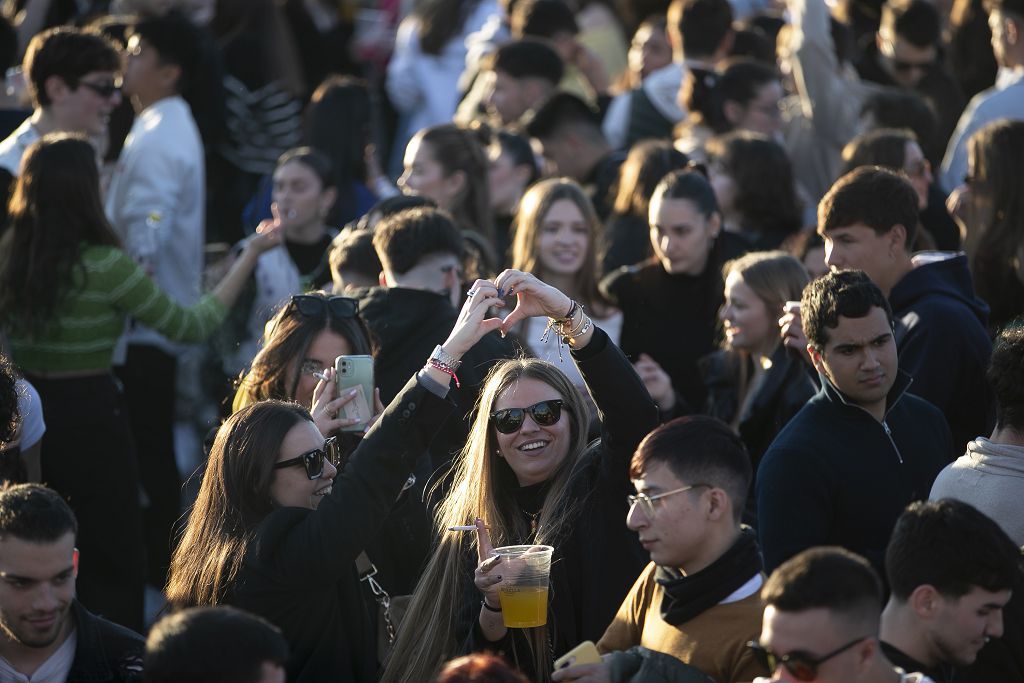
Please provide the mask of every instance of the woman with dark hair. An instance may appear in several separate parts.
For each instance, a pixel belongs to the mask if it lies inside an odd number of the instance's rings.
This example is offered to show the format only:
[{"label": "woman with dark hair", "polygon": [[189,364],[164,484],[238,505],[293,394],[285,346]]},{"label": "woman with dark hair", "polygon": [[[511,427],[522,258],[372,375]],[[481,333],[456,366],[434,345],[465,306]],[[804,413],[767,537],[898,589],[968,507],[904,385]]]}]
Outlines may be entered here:
[{"label": "woman with dark hair", "polygon": [[524,193],[532,185],[540,178],[540,172],[535,155],[528,139],[516,133],[502,129],[492,133],[490,144],[485,148],[490,163],[488,176],[490,200],[496,228],[497,254],[504,259],[512,242],[512,222]]},{"label": "woman with dark hair", "polygon": [[[840,177],[860,166],[879,166],[903,173],[917,192],[920,222],[927,232],[918,231],[918,249],[937,248],[946,251],[958,251],[960,247],[959,229],[945,208],[943,193],[934,183],[931,167],[914,133],[908,129],[879,128],[859,135],[848,143],[842,151],[843,165],[840,172]],[[930,243],[921,241],[922,233],[926,241],[930,237]]]},{"label": "woman with dark hair", "polygon": [[801,211],[789,158],[781,145],[762,134],[738,131],[707,141],[706,150],[708,156],[709,178],[716,195],[722,213],[725,230],[739,234],[747,240],[755,250],[777,249],[786,238],[795,233],[802,227]]},{"label": "woman with dark hair", "polygon": [[736,130],[750,131],[772,137],[781,133],[783,121],[780,105],[784,93],[779,72],[770,66],[750,59],[739,58],[730,61],[720,73],[699,70],[688,72],[683,84],[681,94],[690,114],[677,128],[675,146],[691,158],[703,159],[703,146],[710,137]]},{"label": "woman with dark hair", "polygon": [[274,226],[250,240],[218,287],[187,309],[164,294],[124,250],[108,222],[101,203],[95,150],[82,136],[50,135],[29,146],[10,203],[11,221],[0,248],[0,310],[12,357],[41,395],[48,429],[42,442],[42,479],[68,498],[81,524],[77,546],[91,559],[83,564],[78,581],[79,596],[112,619],[135,628],[142,628],[143,556],[135,454],[122,394],[111,372],[115,347],[129,316],[176,341],[201,341],[219,325],[242,289],[259,256],[280,242],[280,234]]},{"label": "woman with dark hair", "polygon": [[405,152],[404,163],[405,170],[397,182],[403,192],[426,197],[451,214],[474,250],[482,254],[485,270],[493,271],[497,264],[497,240],[491,208],[487,157],[473,132],[452,124],[444,124],[420,130],[409,142]]},{"label": "woman with dark hair", "polygon": [[1024,121],[1001,120],[981,128],[968,140],[968,172],[963,184],[950,197],[951,210],[961,227],[977,293],[990,306],[989,329],[993,333],[1024,312],[1024,234],[1021,229],[1024,215]]},{"label": "woman with dark hair", "polygon": [[603,261],[603,272],[608,273],[622,266],[632,265],[648,259],[651,254],[648,217],[649,201],[655,188],[662,178],[670,172],[684,168],[688,162],[687,156],[674,148],[670,141],[648,140],[634,144],[620,168],[612,212],[607,222],[605,231],[607,247]]},{"label": "woman with dark hair", "polygon": [[657,186],[651,198],[649,213],[649,235],[654,256],[648,261],[620,269],[608,275],[600,285],[610,302],[622,311],[624,318],[620,346],[633,363],[665,419],[698,411],[706,404],[706,392],[696,362],[715,348],[718,314],[723,301],[722,267],[725,262],[747,252],[746,242],[736,234],[722,230],[722,218],[712,186],[699,169],[670,172]]},{"label": "woman with dark hair", "polygon": [[[514,291],[518,302],[501,327],[506,331],[528,317],[547,318],[549,343],[569,346],[562,351],[575,362],[603,418],[601,440],[588,440],[588,408],[579,390],[556,365],[537,358],[496,362],[483,385],[468,440],[449,468],[440,470],[436,487],[428,488],[434,507],[435,548],[415,592],[382,680],[388,683],[419,683],[432,679],[443,662],[454,655],[483,649],[503,652],[531,681],[548,682],[555,659],[585,639],[596,640],[603,633],[646,561],[635,534],[623,525],[629,491],[628,462],[638,443],[656,425],[656,409],[626,358],[576,302],[528,273],[507,269],[492,282],[474,286],[474,297]],[[505,628],[498,594],[505,565],[492,557],[492,547],[515,544],[540,544],[553,546],[547,624],[538,628]],[[476,533],[462,533],[450,527],[475,527]]]},{"label": "woman with dark hair", "polygon": [[[231,416],[217,432],[197,498],[173,558],[166,594],[172,609],[226,603],[262,616],[281,629],[289,644],[288,680],[373,682],[377,676],[377,632],[367,614],[354,562],[375,536],[418,459],[453,408],[445,398],[463,353],[502,321],[486,317],[488,308],[503,305],[492,287],[467,300],[447,340],[374,422],[341,471],[336,441],[321,434],[308,411],[297,404],[273,400],[255,402]],[[334,373],[328,372],[322,384],[332,382]]]},{"label": "woman with dark hair", "polygon": [[[291,295],[321,288],[331,283],[328,254],[332,239],[338,234],[338,230],[327,224],[326,219],[337,195],[332,164],[326,155],[310,147],[299,147],[287,151],[279,159],[272,177],[272,201],[273,223],[280,226],[284,239],[284,248],[265,254],[258,260],[244,303],[231,318],[231,325],[225,331],[226,338],[219,341],[227,347],[224,370],[230,378],[245,370],[256,354],[267,322],[276,311]],[[238,247],[244,246],[247,240],[243,240]]]}]

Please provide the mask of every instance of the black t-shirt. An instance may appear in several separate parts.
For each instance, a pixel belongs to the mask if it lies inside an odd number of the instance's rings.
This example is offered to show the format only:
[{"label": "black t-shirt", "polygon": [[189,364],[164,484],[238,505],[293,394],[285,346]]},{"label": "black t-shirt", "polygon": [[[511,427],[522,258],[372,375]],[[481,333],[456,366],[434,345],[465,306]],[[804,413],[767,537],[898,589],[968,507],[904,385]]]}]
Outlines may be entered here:
[{"label": "black t-shirt", "polygon": [[332,280],[328,263],[328,252],[332,239],[330,235],[325,234],[316,242],[312,244],[301,244],[285,240],[285,245],[292,260],[300,272],[305,290],[320,289]]}]

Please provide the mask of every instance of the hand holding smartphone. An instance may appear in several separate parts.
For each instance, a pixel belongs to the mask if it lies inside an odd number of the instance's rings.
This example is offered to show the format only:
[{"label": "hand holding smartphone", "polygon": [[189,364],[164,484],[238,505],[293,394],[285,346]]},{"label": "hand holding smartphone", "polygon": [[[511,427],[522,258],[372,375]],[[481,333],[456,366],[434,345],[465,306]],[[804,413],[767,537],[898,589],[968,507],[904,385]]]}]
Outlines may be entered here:
[{"label": "hand holding smartphone", "polygon": [[342,355],[335,358],[335,374],[337,385],[337,396],[342,396],[350,390],[356,390],[356,396],[341,408],[340,417],[359,420],[354,424],[341,429],[345,432],[364,432],[368,422],[373,415],[374,377],[373,370],[373,358],[369,355]]},{"label": "hand holding smartphone", "polygon": [[599,664],[603,661],[595,645],[592,641],[587,640],[581,643],[554,662],[554,667],[555,671],[585,664]]}]

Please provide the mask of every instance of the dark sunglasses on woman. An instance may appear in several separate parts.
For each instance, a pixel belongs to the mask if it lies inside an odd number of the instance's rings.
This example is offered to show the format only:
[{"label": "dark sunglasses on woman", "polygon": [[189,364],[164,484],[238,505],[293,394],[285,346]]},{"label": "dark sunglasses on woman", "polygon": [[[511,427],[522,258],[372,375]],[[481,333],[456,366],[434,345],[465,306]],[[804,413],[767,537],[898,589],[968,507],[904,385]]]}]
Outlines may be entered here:
[{"label": "dark sunglasses on woman", "polygon": [[322,316],[329,312],[331,316],[339,318],[352,318],[357,317],[359,310],[358,300],[352,298],[340,296],[320,296],[301,294],[292,296],[290,300],[290,306],[294,307],[300,314],[306,317],[313,317]]},{"label": "dark sunglasses on woman", "polygon": [[768,670],[769,674],[773,673],[780,664],[798,681],[813,681],[817,679],[819,666],[867,639],[868,635],[851,641],[825,655],[818,657],[798,650],[782,655],[778,655],[754,641],[748,642],[747,647],[751,650],[758,662]]},{"label": "dark sunglasses on woman", "polygon": [[525,408],[512,408],[495,411],[489,415],[497,431],[503,434],[512,434],[519,430],[524,421],[527,412],[538,426],[550,426],[559,422],[563,401],[559,399],[542,401]]},{"label": "dark sunglasses on woman", "polygon": [[275,463],[272,469],[279,469],[299,465],[304,465],[307,476],[310,480],[319,479],[323,474],[325,459],[338,468],[342,459],[341,448],[336,437],[326,439],[322,448],[313,449],[293,458]]}]

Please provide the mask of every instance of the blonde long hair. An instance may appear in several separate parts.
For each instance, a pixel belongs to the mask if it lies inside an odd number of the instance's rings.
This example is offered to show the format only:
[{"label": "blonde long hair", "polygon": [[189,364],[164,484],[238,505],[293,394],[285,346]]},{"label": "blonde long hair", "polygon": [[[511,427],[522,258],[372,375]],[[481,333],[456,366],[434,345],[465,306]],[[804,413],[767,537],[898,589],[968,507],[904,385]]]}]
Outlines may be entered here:
[{"label": "blonde long hair", "polygon": [[[443,662],[458,654],[457,617],[473,606],[464,604],[463,597],[467,568],[476,566],[476,535],[448,533],[447,526],[472,524],[477,517],[486,520],[494,546],[529,542],[531,532],[514,497],[515,475],[504,459],[498,456],[498,443],[489,416],[498,397],[524,377],[551,385],[563,398],[563,419],[569,419],[570,443],[566,457],[554,473],[538,517],[537,533],[532,542],[554,546],[557,551],[562,533],[569,525],[574,511],[568,495],[568,483],[574,467],[584,452],[589,414],[580,391],[552,364],[538,359],[517,359],[499,362],[492,367],[481,392],[467,443],[452,468],[452,485],[438,509],[434,523],[439,542],[417,586],[381,682],[386,683],[420,683],[432,679]],[[537,674],[546,676],[551,667],[547,628],[530,629],[531,656]]]}]

